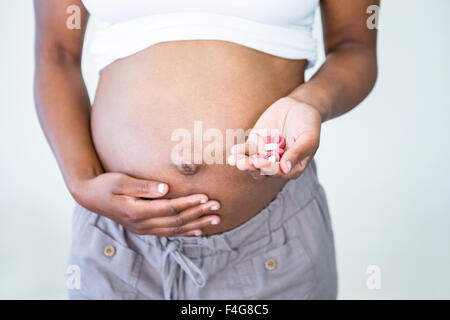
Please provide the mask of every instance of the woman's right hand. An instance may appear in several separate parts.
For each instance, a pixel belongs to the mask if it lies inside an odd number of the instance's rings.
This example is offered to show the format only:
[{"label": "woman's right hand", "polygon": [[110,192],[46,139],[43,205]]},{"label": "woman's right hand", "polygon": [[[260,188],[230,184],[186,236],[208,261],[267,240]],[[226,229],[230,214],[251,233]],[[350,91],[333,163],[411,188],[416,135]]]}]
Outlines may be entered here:
[{"label": "woman's right hand", "polygon": [[220,223],[220,216],[207,214],[220,208],[220,202],[213,200],[209,200],[205,194],[197,194],[171,199],[158,199],[166,195],[169,189],[167,184],[155,181],[137,179],[121,173],[103,173],[91,179],[82,180],[71,192],[77,202],[88,210],[104,216],[122,225],[131,232],[142,235],[171,236],[177,236],[202,235],[202,228],[212,224]]},{"label": "woman's right hand", "polygon": [[[89,15],[81,0],[62,0],[54,1],[41,0],[35,1],[36,31],[35,80],[34,84],[36,108],[43,129],[57,160],[69,189],[77,202],[89,210],[107,217],[122,225],[130,231],[140,234],[151,234],[161,236],[169,236],[194,235],[213,221],[221,221],[217,215],[207,215],[221,205],[216,201],[208,201],[207,195],[199,194],[173,199],[158,199],[167,194],[169,188],[165,183],[161,193],[158,189],[159,182],[135,179],[126,175],[117,173],[105,173],[79,180],[80,175],[90,175],[94,172],[102,172],[102,167],[96,153],[92,140],[90,124],[91,103],[82,75],[81,65],[84,37]],[[75,3],[80,10],[78,20],[82,23],[75,29],[62,27],[67,19],[66,8]],[[208,202],[201,203],[202,199]]]}]

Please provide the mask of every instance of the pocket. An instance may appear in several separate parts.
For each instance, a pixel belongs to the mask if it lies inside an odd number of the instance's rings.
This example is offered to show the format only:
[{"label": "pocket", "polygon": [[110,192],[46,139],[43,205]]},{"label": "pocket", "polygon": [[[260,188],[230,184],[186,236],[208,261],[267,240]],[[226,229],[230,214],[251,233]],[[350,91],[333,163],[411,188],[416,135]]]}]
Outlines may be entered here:
[{"label": "pocket", "polygon": [[70,257],[70,265],[76,266],[80,273],[79,288],[74,288],[69,290],[69,295],[77,295],[77,291],[72,293],[70,291],[80,290],[79,294],[84,296],[89,299],[135,299],[137,294],[136,286],[143,260],[141,256],[129,248],[121,244],[94,225],[89,224],[85,224],[78,234],[74,234],[73,239]]},{"label": "pocket", "polygon": [[259,254],[236,265],[236,273],[240,279],[241,284],[245,295],[244,299],[308,299],[312,291],[316,285],[316,278],[311,260],[304,249],[301,239],[298,237],[294,237],[281,246]]}]

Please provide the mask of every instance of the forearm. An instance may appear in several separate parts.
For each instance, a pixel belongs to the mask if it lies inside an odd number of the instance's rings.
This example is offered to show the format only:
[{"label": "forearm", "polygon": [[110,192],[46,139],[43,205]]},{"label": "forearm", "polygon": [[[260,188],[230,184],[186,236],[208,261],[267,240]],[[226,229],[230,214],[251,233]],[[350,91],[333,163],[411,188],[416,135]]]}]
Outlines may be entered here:
[{"label": "forearm", "polygon": [[76,190],[76,184],[81,180],[100,174],[103,170],[95,151],[91,138],[89,120],[90,104],[89,99],[81,73],[81,69],[78,64],[66,59],[51,58],[41,54],[36,61],[35,84],[35,103],[40,122],[44,132],[58,163],[69,190]]},{"label": "forearm", "polygon": [[322,122],[341,115],[352,109],[357,105],[369,94],[375,83],[377,75],[377,67],[376,54],[371,50],[356,42],[346,42],[337,46],[328,54],[325,62],[316,74],[307,82],[296,88],[290,95],[297,100],[307,103],[318,109],[322,117]]}]

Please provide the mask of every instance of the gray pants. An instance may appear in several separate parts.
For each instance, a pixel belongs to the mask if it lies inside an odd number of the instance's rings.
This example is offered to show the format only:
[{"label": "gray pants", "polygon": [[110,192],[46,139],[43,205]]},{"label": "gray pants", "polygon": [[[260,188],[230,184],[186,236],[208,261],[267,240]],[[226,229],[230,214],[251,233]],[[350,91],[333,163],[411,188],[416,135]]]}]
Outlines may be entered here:
[{"label": "gray pants", "polygon": [[337,278],[333,234],[325,194],[317,179],[315,165],[313,161],[300,178],[288,182],[272,202],[253,218],[233,230],[216,235],[200,237],[160,237],[149,235],[136,235],[109,219],[91,212],[77,205],[73,217],[73,238],[69,263],[80,271],[79,288],[69,289],[70,299],[335,299],[337,294]]}]

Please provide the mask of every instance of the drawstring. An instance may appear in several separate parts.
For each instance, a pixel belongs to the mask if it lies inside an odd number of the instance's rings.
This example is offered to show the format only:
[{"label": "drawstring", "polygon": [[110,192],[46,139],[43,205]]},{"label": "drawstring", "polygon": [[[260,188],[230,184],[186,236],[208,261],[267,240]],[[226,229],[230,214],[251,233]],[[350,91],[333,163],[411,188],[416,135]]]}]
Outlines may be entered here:
[{"label": "drawstring", "polygon": [[177,272],[181,268],[187,274],[198,287],[204,287],[206,281],[203,272],[186,256],[182,252],[183,243],[179,239],[175,239],[168,242],[168,244],[164,252],[162,261],[164,298],[167,300],[172,299],[184,298],[182,297],[178,297],[178,292],[184,293],[183,290],[180,290],[183,279],[183,272],[180,272],[178,279],[178,290],[173,290],[174,288]]}]

